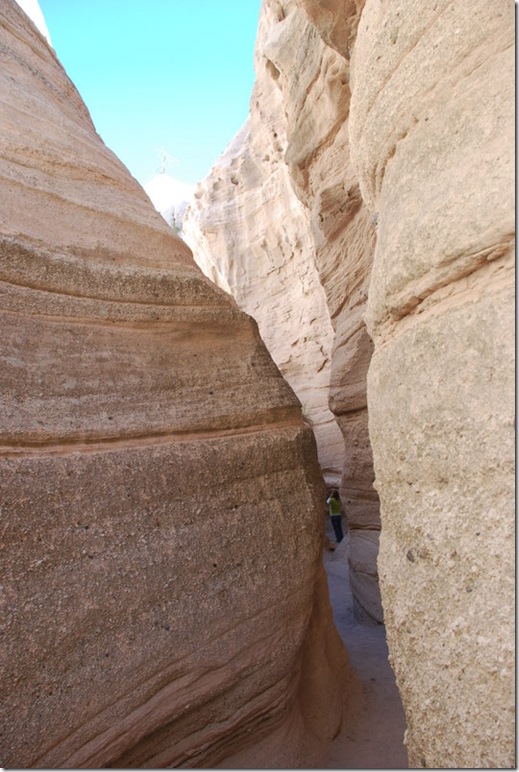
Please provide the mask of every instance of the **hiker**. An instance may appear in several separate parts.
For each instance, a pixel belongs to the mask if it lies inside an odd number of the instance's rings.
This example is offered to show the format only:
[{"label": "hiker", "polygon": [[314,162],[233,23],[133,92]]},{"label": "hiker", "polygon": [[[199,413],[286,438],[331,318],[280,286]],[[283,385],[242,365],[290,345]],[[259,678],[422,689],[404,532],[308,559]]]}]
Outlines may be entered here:
[{"label": "hiker", "polygon": [[328,509],[335,534],[337,542],[341,542],[343,538],[341,511],[341,503],[337,489],[333,489],[327,499]]}]

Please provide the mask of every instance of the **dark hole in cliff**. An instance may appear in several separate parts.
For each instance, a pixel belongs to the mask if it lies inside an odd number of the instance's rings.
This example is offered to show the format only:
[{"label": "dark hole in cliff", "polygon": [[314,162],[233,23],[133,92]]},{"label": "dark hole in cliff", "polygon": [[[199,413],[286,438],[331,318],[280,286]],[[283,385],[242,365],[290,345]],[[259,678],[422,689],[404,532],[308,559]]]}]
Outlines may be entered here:
[{"label": "dark hole in cliff", "polygon": [[274,80],[278,80],[279,76],[280,76],[280,72],[271,60],[267,59],[266,60],[266,68],[270,75]]}]

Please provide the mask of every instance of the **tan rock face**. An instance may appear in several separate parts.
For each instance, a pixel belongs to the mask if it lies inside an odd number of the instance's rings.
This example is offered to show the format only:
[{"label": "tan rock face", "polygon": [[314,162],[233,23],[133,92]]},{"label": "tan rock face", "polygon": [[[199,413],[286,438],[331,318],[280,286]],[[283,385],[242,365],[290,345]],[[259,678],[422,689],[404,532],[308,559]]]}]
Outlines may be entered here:
[{"label": "tan rock face", "polygon": [[[370,530],[373,544],[377,544],[380,527],[378,496],[373,487],[374,474],[368,430],[366,391],[366,376],[372,352],[372,344],[365,327],[364,315],[375,240],[375,225],[362,200],[357,179],[350,160],[349,135],[349,49],[355,35],[362,3],[350,4],[347,16],[342,9],[329,4],[304,2],[304,9],[316,26],[308,25],[307,39],[314,56],[309,55],[300,41],[303,37],[294,23],[291,47],[282,37],[279,48],[279,65],[285,75],[286,89],[285,112],[287,116],[288,147],[286,158],[296,192],[308,209],[315,257],[335,332],[329,395],[329,403],[344,438],[344,451],[341,498],[350,530]],[[383,622],[378,583],[376,549],[365,552],[362,541],[352,537],[349,556],[352,591],[359,614]],[[299,75],[308,62],[314,65],[303,80]],[[292,60],[287,60],[287,51],[292,51]],[[295,7],[294,16],[301,14]]]},{"label": "tan rock face", "polygon": [[[1,763],[10,767],[209,766],[246,746],[257,764],[276,766],[286,753],[300,765],[310,757],[318,764],[320,747],[337,731],[347,663],[331,621],[321,563],[323,485],[311,432],[301,422],[299,402],[279,374],[252,321],[199,273],[188,249],[155,213],[142,190],[96,135],[84,105],[49,48],[14,2],[2,0],[0,36],[3,63],[0,74],[2,142],[0,190],[4,207],[0,228],[2,312],[1,372],[2,604],[5,628],[2,656]],[[283,747],[270,744],[266,737],[275,730],[289,739]]]},{"label": "tan rock face", "polygon": [[[183,225],[183,235],[191,247],[202,270],[217,284],[233,294],[239,306],[257,320],[261,335],[277,365],[300,399],[305,418],[312,426],[316,439],[320,464],[326,481],[337,484],[340,476],[343,448],[341,435],[328,407],[328,390],[333,332],[325,297],[314,261],[307,213],[293,192],[288,169],[284,162],[287,140],[282,96],[276,81],[280,74],[272,63],[259,49],[256,53],[257,67],[264,77],[258,78],[252,97],[250,119],[215,164],[209,177],[197,187],[194,206],[187,210]],[[267,4],[263,9],[260,21],[260,35],[268,38],[272,16],[280,10]]]},{"label": "tan rock face", "polygon": [[514,404],[513,249],[514,23],[512,3],[433,3],[417,7],[407,0],[386,4],[367,0],[355,45],[351,122],[352,153],[364,199],[378,218],[378,235],[366,316],[375,344],[368,385],[370,429],[383,522],[379,567],[389,646],[407,716],[410,765],[421,767],[514,767],[514,536]]},{"label": "tan rock face", "polygon": [[[266,0],[262,7],[255,56],[257,78],[252,97],[249,121],[218,161],[207,179],[199,186],[196,205],[188,212],[183,231],[205,273],[235,296],[238,304],[257,319],[261,334],[279,367],[298,395],[316,436],[321,467],[328,484],[336,485],[342,476],[341,496],[350,528],[378,531],[380,526],[367,424],[366,401],[366,375],[373,347],[363,321],[376,230],[362,201],[349,156],[349,64],[344,53],[355,33],[360,11],[352,6],[348,15],[339,14],[327,4],[301,7],[295,0]],[[371,595],[369,613],[382,622],[375,553],[370,569]],[[368,610],[355,594],[363,613]],[[327,402],[336,419],[332,424]],[[355,572],[355,559],[349,567]]]},{"label": "tan rock face", "polygon": [[[6,99],[1,139],[2,176],[11,194],[5,198],[0,232],[5,236],[25,237],[36,243],[45,233],[45,245],[67,253],[71,244],[70,219],[74,215],[74,254],[96,262],[121,263],[154,267],[169,267],[173,259],[178,264],[193,265],[188,248],[179,241],[171,242],[167,226],[150,216],[148,198],[119,161],[98,139],[86,108],[73,85],[65,76],[56,81],[56,58],[49,52],[33,48],[30,42],[16,40],[20,16],[7,0],[1,4],[6,27],[3,33],[2,84]],[[26,63],[29,53],[32,57],[31,67]]]}]

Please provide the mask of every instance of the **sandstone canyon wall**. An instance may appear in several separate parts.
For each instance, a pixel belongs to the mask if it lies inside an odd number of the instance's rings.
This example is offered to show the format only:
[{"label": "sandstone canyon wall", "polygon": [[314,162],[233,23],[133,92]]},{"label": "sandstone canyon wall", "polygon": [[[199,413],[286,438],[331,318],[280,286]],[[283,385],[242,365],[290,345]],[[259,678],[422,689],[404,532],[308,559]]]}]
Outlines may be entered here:
[{"label": "sandstone canyon wall", "polygon": [[[349,158],[349,64],[344,55],[326,43],[296,0],[266,0],[262,7],[255,53],[256,82],[251,100],[250,119],[217,162],[208,178],[199,185],[194,202],[184,221],[184,234],[204,272],[236,297],[237,303],[255,318],[273,358],[308,410],[307,414],[316,436],[321,467],[329,485],[336,485],[341,477],[341,497],[350,530],[350,578],[359,613],[381,623],[382,617],[376,564],[380,523],[367,421],[366,378],[372,347],[363,319],[376,230],[362,200]],[[353,13],[336,32],[334,42],[346,50],[359,18]],[[332,425],[328,406],[336,418]]]},{"label": "sandstone canyon wall", "polygon": [[[235,209],[246,207],[238,183],[216,169],[199,188],[198,240],[209,245],[204,260],[214,265],[239,301],[241,281],[254,285],[259,314],[265,274],[279,221],[278,241],[297,231],[296,242],[284,246],[289,272],[314,263],[334,329],[329,402],[346,441],[341,493],[351,528],[350,574],[359,605],[380,619],[375,590],[378,511],[370,449],[372,443],[383,525],[380,557],[381,589],[391,658],[407,714],[410,765],[418,767],[508,767],[514,765],[514,579],[514,393],[513,260],[514,256],[513,115],[514,8],[510,0],[419,3],[409,0],[264,0],[256,51],[257,78],[248,126],[232,148],[237,166],[252,156],[256,163],[246,181],[269,237],[243,278],[246,242]],[[207,232],[227,225],[234,224],[213,258]],[[273,332],[268,341],[272,351],[284,345]],[[295,327],[299,306],[286,311]],[[262,198],[274,178],[279,189]],[[217,199],[210,188],[220,175]],[[254,232],[253,244],[261,246],[261,234]]]},{"label": "sandstone canyon wall", "polygon": [[0,761],[5,768],[210,766],[245,747],[256,766],[319,764],[319,748],[338,730],[348,671],[344,650],[332,625],[321,560],[323,484],[311,431],[302,423],[300,403],[280,375],[250,319],[200,273],[188,250],[153,209],[144,192],[97,136],[84,104],[41,35],[12,0],[0,0],[0,189],[3,209],[0,227],[2,315],[0,445],[2,524],[2,689]]},{"label": "sandstone canyon wall", "polygon": [[514,8],[510,1],[420,4],[404,0],[386,4],[367,0],[354,49],[350,142],[364,200],[379,222],[366,318],[375,347],[368,378],[369,419],[383,523],[380,559],[381,582],[389,646],[407,716],[410,765],[433,767],[506,767],[514,765],[514,167]]}]

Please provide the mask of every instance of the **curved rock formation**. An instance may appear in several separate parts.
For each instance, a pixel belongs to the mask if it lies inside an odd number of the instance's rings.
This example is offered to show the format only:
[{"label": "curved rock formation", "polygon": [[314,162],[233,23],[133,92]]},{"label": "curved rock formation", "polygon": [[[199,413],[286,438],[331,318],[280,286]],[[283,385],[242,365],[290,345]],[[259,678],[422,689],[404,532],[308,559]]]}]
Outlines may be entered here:
[{"label": "curved rock formation", "polygon": [[[363,320],[376,231],[362,200],[349,158],[349,65],[344,55],[359,17],[347,16],[329,32],[334,48],[328,46],[295,0],[265,0],[261,13],[255,55],[256,79],[248,122],[214,166],[209,177],[198,186],[197,201],[184,222],[184,234],[204,272],[225,289],[231,291],[240,306],[255,317],[270,353],[304,404],[316,436],[321,467],[329,485],[336,485],[342,475],[341,497],[351,534],[350,575],[358,612],[379,622],[383,620],[376,565],[380,524],[367,422],[366,375],[373,347]],[[336,418],[334,431],[325,407],[326,401]],[[339,19],[328,10],[324,19]],[[316,8],[318,22],[322,12]]]},{"label": "curved rock formation", "polygon": [[323,487],[311,432],[302,422],[300,404],[275,367],[252,322],[229,297],[202,276],[189,251],[153,209],[144,192],[97,136],[86,109],[49,47],[13,1],[0,0],[1,191],[4,212],[0,225],[2,315],[1,369],[2,605],[4,621],[0,761],[5,767],[210,766],[245,747],[259,766],[318,764],[321,746],[337,731],[348,669],[344,651],[332,624],[321,563]]},{"label": "curved rock formation", "polygon": [[370,429],[383,522],[380,561],[381,583],[390,651],[407,716],[410,765],[428,767],[508,767],[514,765],[514,243],[514,21],[512,3],[475,1],[460,4],[441,1],[421,6],[419,15],[413,2],[402,0],[385,5],[367,0],[355,46],[351,126],[352,153],[364,199],[379,221],[366,320],[375,343],[368,384]]}]

